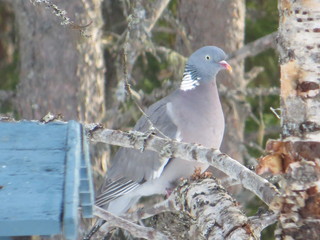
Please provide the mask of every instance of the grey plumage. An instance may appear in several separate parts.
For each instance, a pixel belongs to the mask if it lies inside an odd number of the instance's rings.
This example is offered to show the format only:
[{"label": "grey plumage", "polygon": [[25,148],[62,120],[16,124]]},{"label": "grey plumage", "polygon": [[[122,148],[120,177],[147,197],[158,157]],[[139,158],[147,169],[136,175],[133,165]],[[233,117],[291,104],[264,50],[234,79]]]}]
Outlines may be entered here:
[{"label": "grey plumage", "polygon": [[[198,50],[191,55],[186,65],[180,88],[171,94],[152,105],[146,112],[154,127],[170,138],[185,142],[198,143],[208,147],[219,148],[223,137],[224,129],[224,118],[218,94],[215,78],[218,72],[222,69],[230,69],[230,66],[225,62],[226,54],[219,48],[212,46],[207,46]],[[209,165],[193,162],[188,162],[181,159],[166,159],[165,164],[161,165],[158,153],[151,151],[140,152],[139,150],[120,148],[114,157],[113,164],[107,173],[106,179],[96,200],[96,205],[106,208],[109,211],[119,215],[126,211],[143,196],[147,196],[155,194],[165,194],[166,189],[174,187],[176,180],[182,177],[189,177],[194,171],[195,167],[200,167],[204,172]],[[133,130],[144,132],[148,131],[151,126],[147,120],[143,115],[139,120]],[[156,133],[161,136],[160,132]]]}]

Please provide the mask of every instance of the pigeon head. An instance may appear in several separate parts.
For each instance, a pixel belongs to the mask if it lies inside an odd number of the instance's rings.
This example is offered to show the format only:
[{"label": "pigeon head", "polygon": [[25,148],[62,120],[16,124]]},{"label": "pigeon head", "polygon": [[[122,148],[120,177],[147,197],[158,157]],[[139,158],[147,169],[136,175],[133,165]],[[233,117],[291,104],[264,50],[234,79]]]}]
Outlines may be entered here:
[{"label": "pigeon head", "polygon": [[197,87],[202,82],[209,82],[214,80],[217,74],[220,70],[225,69],[231,72],[232,70],[231,66],[225,61],[227,57],[223,50],[217,47],[213,46],[206,46],[199,49],[192,54],[189,58],[186,64],[181,84],[180,89],[185,91],[193,89]]}]

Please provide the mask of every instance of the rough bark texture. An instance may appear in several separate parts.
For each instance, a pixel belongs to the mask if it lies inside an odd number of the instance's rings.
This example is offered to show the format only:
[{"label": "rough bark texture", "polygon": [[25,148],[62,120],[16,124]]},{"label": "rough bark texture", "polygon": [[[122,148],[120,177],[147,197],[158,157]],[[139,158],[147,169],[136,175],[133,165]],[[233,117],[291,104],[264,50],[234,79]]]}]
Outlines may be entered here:
[{"label": "rough bark texture", "polygon": [[[237,204],[215,180],[211,179],[197,179],[199,180],[190,181],[184,180],[172,194],[174,198],[170,206],[180,213],[178,218],[182,222],[184,222],[183,218],[185,214],[190,218],[194,219],[194,224],[187,231],[188,235],[185,236],[186,232],[178,231],[175,232],[174,239],[196,239],[200,240],[205,239],[210,239],[214,240],[221,239],[255,239],[247,217],[242,213]],[[159,221],[154,221],[157,223],[156,228],[166,233],[166,227],[159,226]],[[168,219],[163,218],[163,221],[168,221]],[[174,218],[170,217],[169,219],[176,219]],[[166,213],[164,216],[168,216]]]},{"label": "rough bark texture", "polygon": [[[148,224],[167,235],[167,237],[159,232],[142,226],[136,225],[102,210],[99,208],[95,208],[95,214],[107,221],[107,231],[112,227],[119,227],[127,230],[136,237],[141,237],[145,239],[173,239],[177,240],[188,239],[207,240],[230,239],[256,239],[248,219],[240,210],[237,203],[227,193],[214,179],[206,178],[207,179],[184,180],[175,190],[168,199],[170,208],[166,209],[176,216],[168,218],[168,213],[153,216],[154,221],[148,221]],[[191,227],[182,226],[183,232],[179,226],[185,222],[184,218],[194,219]],[[177,231],[173,232],[168,229],[166,225],[161,223],[169,221],[173,224]],[[181,222],[171,222],[171,219],[179,219]]]},{"label": "rough bark texture", "polygon": [[[107,235],[110,229],[115,227],[124,229],[131,233],[134,237],[138,238],[147,239],[168,240],[173,240],[173,239],[166,236],[162,233],[157,231],[152,228],[147,227],[138,225],[129,221],[125,219],[112,214],[103,209],[96,206],[95,207],[94,209],[95,215],[99,216],[102,219],[106,220],[106,223],[102,226],[100,230],[104,231],[104,229],[106,230],[104,234]],[[111,239],[113,238],[112,236]]]},{"label": "rough bark texture", "polygon": [[13,4],[19,31],[20,67],[20,82],[17,92],[17,107],[22,118],[33,119],[38,119],[48,112],[60,113],[67,119],[78,119],[82,121],[98,121],[102,118],[104,111],[104,67],[100,36],[101,38],[100,28],[102,24],[99,0],[65,1],[56,1],[59,7],[67,11],[67,15],[76,25],[83,26],[93,22],[85,30],[90,37],[84,37],[79,34],[79,30],[73,29],[69,26],[61,26],[61,20],[52,11],[41,4],[33,5],[30,1],[16,0]]},{"label": "rough bark texture", "polygon": [[[191,44],[184,43],[180,37],[177,41],[177,49],[185,55],[189,55],[196,49],[206,45],[215,45],[224,49],[227,53],[231,53],[237,50],[243,46],[244,38],[245,1],[241,0],[220,1],[204,0],[202,1],[192,0],[190,1],[181,1],[179,5],[179,17],[186,29],[186,33]],[[233,101],[223,101],[223,106],[226,122],[226,130],[224,140],[221,149],[236,159],[242,160],[241,148],[243,141],[244,128],[246,116],[246,111],[241,103]],[[224,78],[220,82],[229,89],[242,89],[245,85],[243,75],[243,61],[241,60],[232,64],[233,71],[233,75],[221,74],[218,79]]]},{"label": "rough bark texture", "polygon": [[272,142],[268,145],[269,151],[279,158],[283,164],[280,172],[284,173],[284,179],[281,185],[284,193],[281,202],[282,206],[277,235],[277,239],[319,239],[320,231],[320,197],[319,188],[320,172],[319,167],[320,145],[319,141],[320,127],[320,97],[319,92],[320,76],[320,47],[319,42],[320,38],[319,17],[320,2],[316,0],[303,1],[287,0],[279,0],[280,24],[278,42],[281,60],[281,82],[282,140]]}]

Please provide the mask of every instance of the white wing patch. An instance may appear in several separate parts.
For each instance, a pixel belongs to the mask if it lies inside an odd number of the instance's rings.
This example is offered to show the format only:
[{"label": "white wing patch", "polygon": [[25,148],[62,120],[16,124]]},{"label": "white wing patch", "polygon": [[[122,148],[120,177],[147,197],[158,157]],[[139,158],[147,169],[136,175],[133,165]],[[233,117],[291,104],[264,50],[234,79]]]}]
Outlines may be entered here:
[{"label": "white wing patch", "polygon": [[158,170],[154,171],[153,174],[153,179],[159,178],[161,175],[165,166],[166,166],[170,159],[168,158],[169,159],[165,159],[165,160]]},{"label": "white wing patch", "polygon": [[194,89],[195,87],[199,85],[199,82],[200,78],[198,77],[195,79],[192,78],[191,72],[185,72],[183,76],[182,81],[180,87],[181,90],[185,91]]}]

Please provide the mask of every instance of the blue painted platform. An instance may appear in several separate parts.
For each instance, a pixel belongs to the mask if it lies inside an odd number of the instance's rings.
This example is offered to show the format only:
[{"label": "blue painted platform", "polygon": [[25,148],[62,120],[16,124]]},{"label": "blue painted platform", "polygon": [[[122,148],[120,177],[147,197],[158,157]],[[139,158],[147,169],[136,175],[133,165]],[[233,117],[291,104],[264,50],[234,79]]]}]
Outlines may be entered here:
[{"label": "blue painted platform", "polygon": [[83,217],[92,217],[92,208],[94,201],[88,144],[81,125],[74,121],[66,122],[53,122],[45,124],[37,122],[23,121],[19,122],[0,122],[0,237],[9,236],[44,235],[64,234],[67,239],[76,239],[79,215],[78,210],[81,205]]}]

